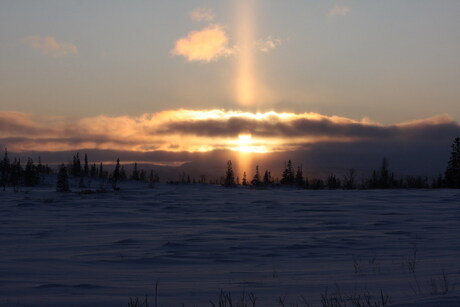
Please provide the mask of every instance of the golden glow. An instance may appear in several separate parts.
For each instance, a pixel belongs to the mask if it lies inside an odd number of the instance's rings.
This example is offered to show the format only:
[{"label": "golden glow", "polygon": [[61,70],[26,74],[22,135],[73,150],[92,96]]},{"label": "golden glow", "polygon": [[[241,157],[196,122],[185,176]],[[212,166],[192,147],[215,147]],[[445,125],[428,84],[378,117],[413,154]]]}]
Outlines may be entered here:
[{"label": "golden glow", "polygon": [[222,26],[215,24],[217,25],[211,25],[199,31],[194,31],[188,34],[189,35],[176,41],[174,49],[170,51],[172,55],[177,55],[184,56],[189,61],[196,61],[209,62],[214,61],[222,57],[225,57],[233,54],[233,50],[228,46],[229,40]]},{"label": "golden glow", "polygon": [[236,99],[239,104],[249,106],[254,105],[255,101],[256,83],[255,73],[253,48],[254,40],[254,0],[236,0],[237,10],[237,28],[238,50],[237,77],[236,75]]},{"label": "golden glow", "polygon": [[247,145],[251,143],[252,135],[250,134],[241,134],[238,136],[240,145],[243,145],[241,146]]},{"label": "golden glow", "polygon": [[[125,116],[113,117],[104,115],[78,119],[59,117],[39,117],[17,112],[0,111],[0,120],[6,128],[1,131],[0,137],[17,141],[8,143],[8,149],[12,151],[43,150],[50,151],[88,149],[124,150],[145,152],[158,150],[170,152],[207,152],[215,150],[232,150],[244,154],[296,150],[298,146],[317,142],[332,141],[350,142],[357,137],[340,135],[330,136],[323,134],[304,135],[300,134],[292,135],[280,134],[279,126],[288,129],[298,121],[317,122],[326,121],[338,127],[344,124],[379,126],[367,119],[360,121],[334,116],[327,116],[315,113],[278,113],[274,111],[259,113],[219,110],[190,110],[180,109],[136,116]],[[446,122],[450,118],[440,118],[429,122]]]},{"label": "golden glow", "polygon": [[250,152],[264,153],[268,151],[266,147],[262,145],[258,145],[253,142],[251,134],[241,134],[238,136],[237,147],[231,149],[241,152],[251,153]]}]

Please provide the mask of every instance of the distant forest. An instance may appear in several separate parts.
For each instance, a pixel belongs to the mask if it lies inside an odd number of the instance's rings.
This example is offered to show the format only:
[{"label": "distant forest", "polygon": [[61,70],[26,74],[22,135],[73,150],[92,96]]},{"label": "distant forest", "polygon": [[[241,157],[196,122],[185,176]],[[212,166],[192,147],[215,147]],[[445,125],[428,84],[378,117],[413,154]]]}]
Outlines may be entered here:
[{"label": "distant forest", "polygon": [[[260,171],[259,166],[255,166],[255,170],[252,176],[248,177],[245,171],[242,178],[235,176],[231,159],[227,163],[226,173],[216,179],[209,180],[202,174],[197,179],[184,173],[175,181],[165,181],[170,184],[218,184],[227,187],[245,186],[256,189],[286,186],[315,190],[326,189],[332,190],[339,189],[395,189],[408,188],[412,189],[445,188],[460,188],[460,138],[456,137],[453,141],[445,172],[434,179],[420,176],[414,176],[396,177],[390,169],[388,160],[384,157],[379,168],[373,171],[370,177],[358,179],[355,170],[351,168],[346,174],[341,177],[331,174],[324,178],[310,178],[304,174],[302,165],[295,166],[291,160],[284,162],[284,170],[280,177],[273,176],[270,170]],[[78,181],[78,187],[82,193],[105,192],[109,186],[112,190],[119,190],[119,181],[135,181],[146,182],[151,189],[160,179],[159,175],[152,170],[148,172],[142,169],[135,163],[132,171],[128,174],[118,158],[112,171],[105,170],[103,163],[89,163],[86,153],[82,162],[78,152],[69,163],[59,165],[57,172],[47,165],[43,165],[39,159],[37,164],[29,157],[24,167],[19,159],[10,160],[7,149],[5,149],[4,156],[0,163],[0,184],[4,192],[7,187],[12,187],[14,191],[18,191],[20,187],[31,187],[36,186],[45,181],[45,178],[55,177],[56,191],[61,192],[70,191],[69,179],[74,182]],[[95,181],[99,188],[91,191],[91,186]]]}]

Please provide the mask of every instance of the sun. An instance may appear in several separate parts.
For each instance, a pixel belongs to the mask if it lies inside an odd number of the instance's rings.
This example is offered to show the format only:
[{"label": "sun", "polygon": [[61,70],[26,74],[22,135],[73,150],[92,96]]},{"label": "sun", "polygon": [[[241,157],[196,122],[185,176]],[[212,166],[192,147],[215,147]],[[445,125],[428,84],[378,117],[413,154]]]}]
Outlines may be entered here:
[{"label": "sun", "polygon": [[238,151],[243,152],[251,152],[252,135],[250,134],[240,134],[238,137]]},{"label": "sun", "polygon": [[250,134],[244,133],[246,134],[240,134],[238,135],[238,139],[236,142],[236,147],[233,148],[233,150],[246,153],[263,153],[267,152],[267,150],[265,146],[257,144],[252,137],[252,135]]}]

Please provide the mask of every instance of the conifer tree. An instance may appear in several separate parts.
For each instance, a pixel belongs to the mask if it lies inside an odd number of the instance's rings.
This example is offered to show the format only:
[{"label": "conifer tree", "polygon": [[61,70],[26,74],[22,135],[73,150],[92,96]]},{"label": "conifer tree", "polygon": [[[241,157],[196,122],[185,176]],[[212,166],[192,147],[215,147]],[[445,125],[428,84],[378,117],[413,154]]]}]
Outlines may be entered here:
[{"label": "conifer tree", "polygon": [[286,163],[285,164],[285,170],[284,170],[282,175],[281,184],[293,185],[295,182],[295,180],[293,168],[291,160],[287,160],[289,161]]},{"label": "conifer tree", "polygon": [[70,191],[69,186],[67,170],[64,164],[61,164],[59,168],[58,175],[57,174],[56,191],[59,192],[66,192]]},{"label": "conifer tree", "polygon": [[96,163],[94,163],[91,165],[90,172],[90,177],[96,177],[97,175],[97,168]]},{"label": "conifer tree", "polygon": [[82,171],[81,170],[81,162],[79,157],[79,153],[77,152],[76,156],[73,156],[73,159],[71,171],[72,176],[80,176]]},{"label": "conifer tree", "polygon": [[115,190],[119,190],[119,188],[117,186],[117,182],[119,181],[120,177],[120,162],[119,158],[117,158],[117,162],[114,170],[110,179],[111,185],[112,183],[112,188]]},{"label": "conifer tree", "polygon": [[98,174],[99,178],[104,178],[105,176],[104,170],[103,169],[103,165],[101,161],[100,164]]},{"label": "conifer tree", "polygon": [[252,181],[251,179],[251,184],[254,186],[260,186],[261,184],[261,182],[259,172],[259,167],[257,164],[256,169],[255,176],[254,174]]},{"label": "conifer tree", "polygon": [[[139,180],[142,181],[146,181],[146,174],[145,170],[142,169],[139,173]],[[185,182],[185,179],[184,180]]]},{"label": "conifer tree", "polygon": [[266,185],[270,185],[272,182],[271,175],[269,171],[267,170],[266,170],[263,177],[263,184]]},{"label": "conifer tree", "polygon": [[134,166],[132,174],[130,179],[133,180],[137,180],[135,181],[139,180],[139,172],[137,167],[137,163],[135,163]]},{"label": "conifer tree", "polygon": [[335,174],[330,174],[327,179],[327,185],[330,190],[332,190],[339,189],[341,184],[340,179],[337,178]]},{"label": "conifer tree", "polygon": [[18,160],[15,158],[10,168],[10,182],[14,189],[14,191],[17,191],[17,187],[21,182],[22,169],[20,160]]},{"label": "conifer tree", "polygon": [[394,175],[393,173],[390,173],[388,166],[388,160],[384,156],[381,166],[380,171],[379,188],[386,189],[394,187],[395,184]]},{"label": "conifer tree", "polygon": [[235,179],[231,160],[228,160],[227,165],[227,170],[225,179],[223,185],[227,187],[234,187],[235,185]]},{"label": "conifer tree", "polygon": [[87,154],[85,152],[84,165],[84,176],[87,176],[85,177],[89,176],[89,167]]},{"label": "conifer tree", "polygon": [[369,189],[375,189],[379,187],[379,175],[377,171],[375,170],[373,170],[371,178],[369,181],[367,185]]},{"label": "conifer tree", "polygon": [[344,175],[344,181],[343,185],[344,189],[349,189],[349,190],[357,188],[356,187],[356,180],[355,175],[356,171],[353,169],[349,169],[348,173]]},{"label": "conifer tree", "polygon": [[38,184],[39,180],[39,175],[36,167],[33,162],[34,161],[30,158],[29,157],[24,171],[24,184],[27,186],[34,186]]},{"label": "conifer tree", "polygon": [[303,172],[302,165],[300,165],[297,170],[296,177],[295,176],[296,185],[300,187],[304,187],[305,183],[304,177],[303,176]]},{"label": "conifer tree", "polygon": [[120,180],[124,181],[125,180],[127,179],[127,175],[126,172],[123,165],[122,167],[121,165],[120,174]]},{"label": "conifer tree", "polygon": [[315,190],[325,189],[324,188],[324,183],[322,179],[317,178],[313,178],[310,182],[309,184],[309,188]]},{"label": "conifer tree", "polygon": [[45,172],[45,168],[42,164],[40,155],[38,158],[38,163],[36,167],[37,171],[37,172],[39,175],[44,173]]},{"label": "conifer tree", "polygon": [[8,152],[6,148],[5,147],[4,155],[3,159],[0,162],[0,183],[3,187],[3,191],[5,191],[6,187],[6,186],[8,183],[10,175],[10,171],[11,167],[8,155]]},{"label": "conifer tree", "polygon": [[149,179],[148,177],[149,186],[150,188],[154,188],[155,178],[155,176],[153,170],[150,170]]},{"label": "conifer tree", "polygon": [[242,185],[244,186],[248,185],[247,184],[246,172],[243,173]]},{"label": "conifer tree", "polygon": [[451,146],[452,151],[451,152],[447,167],[445,173],[445,183],[448,188],[460,188],[460,138],[458,137],[454,139],[454,140]]}]

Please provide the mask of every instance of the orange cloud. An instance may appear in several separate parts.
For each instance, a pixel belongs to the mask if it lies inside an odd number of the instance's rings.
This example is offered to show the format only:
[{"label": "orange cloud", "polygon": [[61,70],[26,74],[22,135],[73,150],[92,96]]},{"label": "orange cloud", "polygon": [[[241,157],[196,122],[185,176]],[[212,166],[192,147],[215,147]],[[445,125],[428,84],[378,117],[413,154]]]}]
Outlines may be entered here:
[{"label": "orange cloud", "polygon": [[33,49],[38,51],[44,54],[53,56],[54,57],[60,57],[74,55],[78,55],[78,49],[76,45],[62,42],[58,42],[54,37],[44,36],[45,37],[39,36],[28,36],[23,39],[24,43]]},{"label": "orange cloud", "polygon": [[[371,122],[367,119],[361,121],[335,116],[328,116],[315,113],[282,113],[274,112],[258,113],[218,110],[170,110],[136,117],[126,116],[111,117],[106,115],[76,119],[61,117],[39,117],[17,112],[0,112],[0,146],[6,146],[13,151],[57,151],[85,149],[118,150],[141,152],[155,151],[178,152],[201,152],[225,149],[236,150],[243,148],[261,152],[296,150],[310,145],[325,142],[337,142],[342,143],[366,141],[421,141],[428,142],[435,140],[446,139],[448,144],[452,137],[460,134],[460,126],[450,117],[442,116],[400,124],[386,126]],[[248,143],[242,143],[241,135],[250,136]]]},{"label": "orange cloud", "polygon": [[234,53],[233,49],[229,47],[229,38],[221,25],[215,24],[207,27],[199,31],[190,32],[187,36],[176,41],[174,49],[170,50],[172,55],[183,56],[189,61],[211,62],[223,57],[226,57]]},{"label": "orange cloud", "polygon": [[215,15],[213,11],[211,9],[207,8],[196,8],[189,13],[189,15],[193,20],[198,21],[211,21],[214,19]]}]

